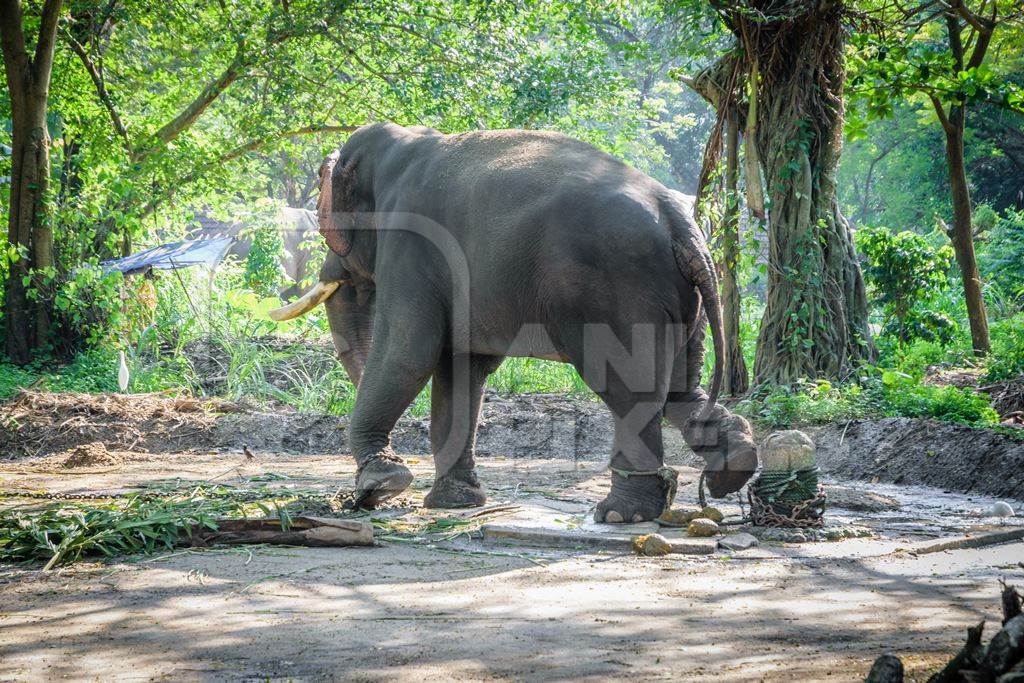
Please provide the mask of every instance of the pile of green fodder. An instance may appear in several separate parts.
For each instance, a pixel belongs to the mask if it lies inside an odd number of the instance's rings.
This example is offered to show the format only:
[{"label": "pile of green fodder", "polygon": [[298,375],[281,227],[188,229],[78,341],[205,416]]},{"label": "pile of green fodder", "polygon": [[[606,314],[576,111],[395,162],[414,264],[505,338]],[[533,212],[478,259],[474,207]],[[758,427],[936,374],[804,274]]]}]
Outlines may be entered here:
[{"label": "pile of green fodder", "polygon": [[[272,489],[266,486],[239,488],[223,485],[177,483],[130,494],[105,498],[90,496],[88,500],[71,497],[60,497],[42,506],[23,506],[0,510],[0,562],[42,564],[44,570],[90,557],[111,557],[121,555],[148,554],[173,548],[196,531],[217,529],[219,519],[276,516],[286,528],[292,515],[290,506],[298,501],[305,502],[326,496],[286,489]],[[38,503],[39,499],[52,499],[48,494],[7,493],[5,497],[27,497]]]}]

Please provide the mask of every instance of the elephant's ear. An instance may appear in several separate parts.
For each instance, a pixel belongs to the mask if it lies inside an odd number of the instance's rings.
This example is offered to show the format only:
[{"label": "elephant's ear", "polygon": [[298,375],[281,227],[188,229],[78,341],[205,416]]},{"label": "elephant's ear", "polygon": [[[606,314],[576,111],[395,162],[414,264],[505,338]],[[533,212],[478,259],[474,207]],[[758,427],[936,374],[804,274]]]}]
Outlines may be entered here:
[{"label": "elephant's ear", "polygon": [[326,158],[320,170],[320,194],[317,206],[317,210],[320,233],[331,250],[341,256],[345,256],[352,250],[353,227],[355,218],[351,215],[354,208],[355,178],[354,162],[337,168],[341,152],[335,151]]}]

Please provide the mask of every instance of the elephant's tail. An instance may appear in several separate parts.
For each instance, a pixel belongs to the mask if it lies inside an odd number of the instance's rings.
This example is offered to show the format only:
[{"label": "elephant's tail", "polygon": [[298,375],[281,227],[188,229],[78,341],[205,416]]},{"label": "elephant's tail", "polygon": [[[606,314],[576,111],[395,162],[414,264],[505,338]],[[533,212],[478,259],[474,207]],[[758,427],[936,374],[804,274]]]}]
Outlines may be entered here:
[{"label": "elephant's tail", "polygon": [[681,200],[670,197],[664,204],[669,211],[673,250],[677,265],[682,275],[696,286],[701,296],[703,306],[711,329],[715,359],[711,385],[708,391],[708,400],[697,419],[703,421],[708,419],[717,402],[723,380],[725,351],[724,330],[716,270],[710,250],[702,233]]}]

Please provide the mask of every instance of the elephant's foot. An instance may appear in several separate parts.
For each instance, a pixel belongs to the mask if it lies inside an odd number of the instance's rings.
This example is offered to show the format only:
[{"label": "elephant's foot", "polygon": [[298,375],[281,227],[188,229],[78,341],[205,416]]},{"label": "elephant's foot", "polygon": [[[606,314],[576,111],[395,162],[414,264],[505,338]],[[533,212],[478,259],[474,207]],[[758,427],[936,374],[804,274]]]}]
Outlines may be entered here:
[{"label": "elephant's foot", "polygon": [[413,480],[413,475],[398,457],[388,451],[371,457],[360,465],[357,474],[355,503],[357,507],[372,508],[406,490]]},{"label": "elephant's foot", "polygon": [[715,498],[722,498],[729,494],[740,490],[754,474],[758,466],[758,460],[756,448],[752,442],[739,444],[728,452],[726,457],[719,456],[708,461],[704,471],[706,476],[705,481],[711,496]]},{"label": "elephant's foot", "polygon": [[452,471],[436,479],[431,489],[424,498],[424,507],[431,508],[461,508],[482,506],[486,501],[486,495],[478,480],[475,471],[470,470],[461,472]]},{"label": "elephant's foot", "polygon": [[641,522],[653,520],[663,512],[666,502],[667,485],[662,477],[655,475],[633,475],[627,478],[613,472],[611,492],[598,505],[593,518],[596,522],[619,523]]}]

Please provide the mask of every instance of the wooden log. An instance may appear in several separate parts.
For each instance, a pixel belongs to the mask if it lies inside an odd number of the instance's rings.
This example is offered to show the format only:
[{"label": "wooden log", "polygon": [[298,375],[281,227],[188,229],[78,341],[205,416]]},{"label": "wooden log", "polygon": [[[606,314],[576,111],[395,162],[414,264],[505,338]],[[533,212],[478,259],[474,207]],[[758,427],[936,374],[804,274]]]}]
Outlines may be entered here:
[{"label": "wooden log", "polygon": [[982,651],[981,640],[984,627],[984,620],[975,626],[968,628],[966,643],[958,654],[941,670],[928,679],[928,683],[953,683],[962,679],[961,673],[966,670],[973,669]]},{"label": "wooden log", "polygon": [[996,635],[992,638],[981,662],[981,667],[995,677],[1006,673],[1024,658],[1024,614],[1011,618]]},{"label": "wooden log", "polygon": [[1022,597],[1014,586],[1007,585],[1005,582],[1002,582],[1003,589],[1001,595],[1001,600],[1003,615],[1003,625],[1006,625],[1008,622],[1022,613]]},{"label": "wooden log", "polygon": [[193,529],[189,535],[182,538],[178,545],[195,546],[254,544],[272,544],[323,547],[370,546],[374,544],[372,525],[364,522],[340,519],[302,516],[296,518],[284,529],[279,519],[233,519],[219,520],[217,529]]}]

